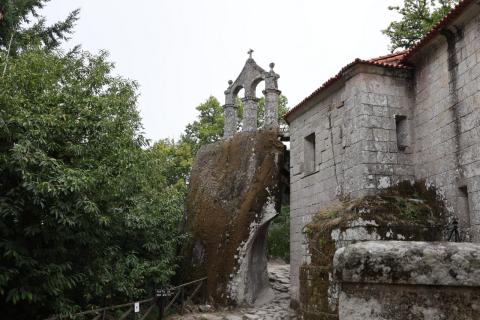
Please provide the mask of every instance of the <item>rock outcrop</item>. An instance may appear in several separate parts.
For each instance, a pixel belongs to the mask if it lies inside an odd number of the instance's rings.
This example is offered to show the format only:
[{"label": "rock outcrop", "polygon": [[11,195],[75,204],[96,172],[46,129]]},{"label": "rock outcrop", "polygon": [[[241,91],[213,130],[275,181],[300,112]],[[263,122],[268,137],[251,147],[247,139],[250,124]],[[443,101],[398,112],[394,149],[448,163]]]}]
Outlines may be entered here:
[{"label": "rock outcrop", "polygon": [[270,220],[277,215],[280,203],[280,170],[283,160],[284,146],[277,138],[277,132],[240,132],[230,139],[202,147],[196,157],[191,176],[187,203],[186,228],[191,237],[184,251],[186,258],[183,273],[187,276],[186,280],[208,276],[207,286],[208,295],[214,302],[222,304],[253,304],[267,301],[274,297],[269,285],[267,270],[266,235]]}]

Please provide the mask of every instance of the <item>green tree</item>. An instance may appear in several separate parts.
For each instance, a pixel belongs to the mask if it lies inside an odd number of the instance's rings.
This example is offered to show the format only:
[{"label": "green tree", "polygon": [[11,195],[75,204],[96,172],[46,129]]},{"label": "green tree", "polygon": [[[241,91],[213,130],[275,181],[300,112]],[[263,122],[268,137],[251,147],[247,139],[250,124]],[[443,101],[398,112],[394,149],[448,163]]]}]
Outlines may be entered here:
[{"label": "green tree", "polygon": [[280,214],[272,220],[268,230],[268,254],[270,258],[280,258],[289,264],[290,258],[290,210],[288,206],[282,206]]},{"label": "green tree", "polygon": [[[154,286],[167,284],[175,269],[177,244],[182,240],[178,228],[183,212],[183,192],[173,185],[165,173],[169,170],[158,155],[159,151],[149,148],[140,132],[142,128],[136,105],[136,83],[111,75],[113,65],[107,61],[107,54],[93,55],[79,51],[68,54],[31,48],[21,50],[16,56],[10,57],[5,74],[0,77],[0,254],[0,308],[5,319],[39,319],[55,313],[67,313],[93,306],[124,302],[150,295]],[[0,55],[0,69],[5,67],[7,56]]]},{"label": "green tree", "polygon": [[177,142],[169,139],[163,139],[156,142],[152,148],[152,152],[154,152],[157,159],[163,163],[164,172],[162,172],[162,176],[166,177],[168,185],[176,186],[179,191],[186,191],[186,183],[193,161],[193,156],[192,145],[181,141]]},{"label": "green tree", "polygon": [[218,100],[215,97],[211,96],[204,102],[195,108],[199,112],[198,119],[186,126],[184,134],[181,137],[181,142],[189,144],[193,155],[195,155],[201,146],[218,141],[223,135],[224,120],[223,113],[223,109]]},{"label": "green tree", "polygon": [[439,21],[451,10],[454,5],[458,3],[458,0],[404,0],[403,7],[395,6],[388,7],[389,10],[395,11],[401,15],[401,20],[391,22],[389,26],[381,32],[390,37],[390,50],[393,52],[398,49],[407,49],[413,46],[420,39]]},{"label": "green tree", "polygon": [[2,0],[0,4],[0,50],[8,51],[12,54],[32,43],[38,43],[42,44],[44,48],[49,49],[57,48],[63,40],[66,40],[73,30],[75,24],[78,19],[79,9],[72,11],[64,21],[60,21],[47,27],[45,18],[39,15],[39,10],[41,10],[49,0]]}]

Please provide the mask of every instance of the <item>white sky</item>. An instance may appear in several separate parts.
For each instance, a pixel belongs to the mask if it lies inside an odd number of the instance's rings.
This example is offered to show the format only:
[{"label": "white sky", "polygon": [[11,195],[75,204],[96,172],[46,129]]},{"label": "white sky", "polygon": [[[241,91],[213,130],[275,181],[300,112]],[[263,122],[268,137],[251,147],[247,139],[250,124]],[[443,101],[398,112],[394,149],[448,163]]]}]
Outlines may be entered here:
[{"label": "white sky", "polygon": [[[116,63],[116,73],[140,83],[139,109],[142,115],[146,136],[153,140],[164,138],[179,138],[186,124],[194,120],[197,115],[195,108],[213,94],[224,104],[224,93],[229,79],[235,80],[245,62],[249,47],[255,50],[253,57],[260,66],[267,70],[269,62],[276,62],[275,71],[280,74],[279,88],[288,99],[290,109],[340,70],[339,69],[356,58],[370,58],[388,53],[388,39],[379,32],[398,16],[386,9],[390,5],[401,4],[402,0],[216,0],[51,0],[42,13],[52,22],[62,19],[73,9],[80,8],[81,12],[76,32],[66,47],[81,44],[84,49],[95,52],[103,48],[110,52],[110,60]],[[262,83],[257,91],[257,96],[261,95]]]}]

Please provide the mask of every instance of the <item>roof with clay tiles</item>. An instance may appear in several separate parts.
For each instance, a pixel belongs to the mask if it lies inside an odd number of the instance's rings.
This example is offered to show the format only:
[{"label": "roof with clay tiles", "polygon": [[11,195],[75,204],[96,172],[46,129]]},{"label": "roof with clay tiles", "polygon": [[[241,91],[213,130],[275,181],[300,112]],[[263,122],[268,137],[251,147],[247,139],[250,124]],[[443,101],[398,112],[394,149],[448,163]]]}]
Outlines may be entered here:
[{"label": "roof with clay tiles", "polygon": [[336,81],[340,80],[348,69],[358,64],[373,65],[389,68],[398,69],[411,69],[408,63],[409,59],[418,52],[438,35],[439,35],[442,29],[457,18],[468,6],[478,0],[461,0],[457,6],[456,6],[436,24],[432,28],[429,32],[412,47],[407,50],[378,57],[367,60],[357,59],[344,67],[333,77],[329,79],[317,89],[284,115],[284,119],[288,121],[287,118],[301,109],[309,102],[319,95],[322,92],[333,85]]},{"label": "roof with clay tiles", "polygon": [[410,58],[438,35],[439,35],[442,29],[446,26],[452,22],[462,14],[468,6],[477,1],[478,0],[461,0],[455,7],[436,24],[434,26],[429,32],[412,47],[406,51],[405,55],[402,62],[406,62]]}]

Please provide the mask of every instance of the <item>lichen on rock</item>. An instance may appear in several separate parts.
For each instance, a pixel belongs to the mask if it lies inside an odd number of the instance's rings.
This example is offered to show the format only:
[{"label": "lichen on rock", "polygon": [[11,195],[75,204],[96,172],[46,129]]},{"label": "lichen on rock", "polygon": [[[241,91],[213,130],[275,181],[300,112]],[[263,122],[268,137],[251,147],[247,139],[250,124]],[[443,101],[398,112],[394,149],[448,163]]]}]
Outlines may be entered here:
[{"label": "lichen on rock", "polygon": [[304,319],[314,318],[320,315],[325,317],[331,316],[334,320],[337,316],[338,291],[338,284],[333,275],[333,258],[336,250],[356,242],[374,240],[395,240],[440,241],[444,236],[446,209],[443,201],[438,199],[436,191],[433,187],[427,187],[424,182],[411,183],[407,181],[383,190],[376,195],[351,200],[346,199],[320,211],[313,217],[312,222],[305,227],[305,234],[307,239],[310,258],[310,263],[303,265],[300,270],[300,310],[304,315]]},{"label": "lichen on rock", "polygon": [[215,302],[221,304],[252,304],[269,293],[269,286],[267,273],[266,234],[270,220],[274,218],[279,211],[280,201],[280,169],[283,161],[284,145],[278,140],[276,131],[241,132],[228,139],[201,148],[197,155],[191,174],[186,212],[186,230],[191,237],[184,250],[185,260],[182,272],[186,277],[184,281],[207,276],[208,295]]}]

